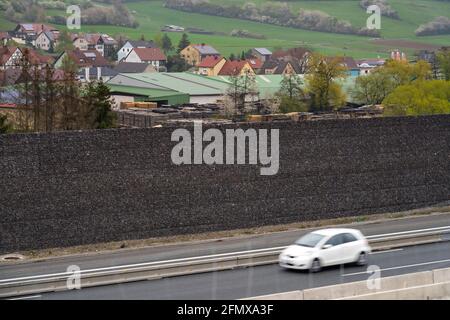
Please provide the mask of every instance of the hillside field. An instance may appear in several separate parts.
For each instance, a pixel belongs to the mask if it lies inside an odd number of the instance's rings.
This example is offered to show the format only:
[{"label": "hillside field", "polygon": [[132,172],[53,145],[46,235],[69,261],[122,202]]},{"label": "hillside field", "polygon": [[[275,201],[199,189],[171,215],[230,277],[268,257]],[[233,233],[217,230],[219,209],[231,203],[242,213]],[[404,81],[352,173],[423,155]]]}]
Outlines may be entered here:
[{"label": "hillside field", "polygon": [[[395,20],[382,16],[381,35],[384,40],[404,40],[400,43],[390,41],[379,43],[374,42],[372,38],[350,35],[333,34],[296,29],[242,20],[218,17],[177,11],[163,7],[163,1],[148,0],[126,3],[127,7],[134,13],[140,25],[137,29],[109,26],[83,26],[81,31],[88,32],[98,31],[114,35],[123,34],[135,39],[140,38],[142,34],[147,39],[151,39],[157,34],[162,26],[169,24],[198,28],[219,33],[211,35],[188,34],[191,42],[211,44],[226,56],[232,53],[238,53],[253,47],[284,48],[300,46],[305,46],[330,55],[347,55],[357,58],[382,56],[386,57],[390,49],[398,48],[412,54],[418,43],[437,46],[450,45],[450,35],[440,36],[418,37],[413,33],[420,24],[430,21],[438,15],[450,15],[450,2],[443,2],[431,0],[389,0],[389,2],[399,13],[401,20]],[[302,8],[320,10],[338,18],[350,21],[354,26],[364,26],[368,15],[359,6],[359,0],[347,0],[307,1],[302,0],[288,2],[293,11]],[[266,39],[262,40],[230,37],[230,32],[234,29],[244,29],[251,32],[265,35]],[[11,29],[14,24],[5,20],[1,12],[0,19],[0,29],[4,30]],[[244,4],[247,0],[210,0],[210,2]],[[178,33],[168,33],[176,45],[182,34]],[[47,15],[57,14],[61,15],[65,12],[51,10],[46,12]],[[268,0],[252,0],[255,4],[260,5]]]}]

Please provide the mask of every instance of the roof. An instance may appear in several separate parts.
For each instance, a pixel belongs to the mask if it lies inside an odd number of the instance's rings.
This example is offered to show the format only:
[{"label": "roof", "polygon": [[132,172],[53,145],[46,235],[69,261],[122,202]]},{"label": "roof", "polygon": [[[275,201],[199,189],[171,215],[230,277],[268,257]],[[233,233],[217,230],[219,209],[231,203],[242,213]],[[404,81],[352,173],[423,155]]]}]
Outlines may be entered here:
[{"label": "roof", "polygon": [[13,54],[18,48],[17,47],[3,46],[1,47],[0,48],[0,64],[5,64],[10,58]]},{"label": "roof", "polygon": [[311,52],[308,48],[298,47],[296,48],[291,48],[285,51],[286,50],[280,50],[276,51],[272,54],[272,58],[278,59],[282,58],[291,57],[297,59],[303,59],[304,55]]},{"label": "roof", "polygon": [[160,61],[167,60],[166,56],[165,55],[160,48],[133,48],[133,50],[138,56],[142,61]]},{"label": "roof", "polygon": [[118,42],[112,37],[107,34],[102,34],[101,37],[102,41],[103,39],[104,44],[111,45],[116,45]]},{"label": "roof", "polygon": [[41,33],[43,31],[50,31],[57,30],[57,29],[51,26],[45,24],[39,23],[21,23],[16,26],[16,30],[20,28],[23,29],[24,29],[25,32],[34,32],[37,34]]},{"label": "roof", "polygon": [[272,55],[272,52],[266,48],[254,48],[255,51],[262,55]]},{"label": "roof", "polygon": [[90,50],[82,51],[77,48],[76,49],[67,53],[72,60],[80,67],[92,66],[95,67],[108,66],[109,62],[96,50]]},{"label": "roof", "polygon": [[174,96],[186,96],[186,94],[178,92],[178,91],[163,89],[146,88],[142,88],[134,86],[128,86],[112,84],[108,82],[106,84],[109,88],[112,93],[117,93],[128,94],[138,96],[144,96],[154,98],[160,98]]},{"label": "roof", "polygon": [[255,58],[249,58],[251,59],[246,59],[246,60],[250,65],[253,69],[260,69],[263,65],[263,61],[259,59]]},{"label": "roof", "polygon": [[122,62],[124,61],[122,61],[116,65],[114,69],[119,73],[141,73],[145,72],[150,65],[146,63]]},{"label": "roof", "polygon": [[134,48],[156,48],[156,44],[152,41],[136,40],[128,40],[128,41],[133,47]]},{"label": "roof", "polygon": [[11,37],[8,32],[0,31],[0,40],[7,39],[11,39]]},{"label": "roof", "polygon": [[192,45],[192,47],[199,51],[201,55],[220,55],[220,54],[216,49],[211,46],[204,44],[196,44]]},{"label": "roof", "polygon": [[50,41],[55,41],[59,38],[60,34],[59,31],[44,31],[39,34],[39,35],[43,33]]},{"label": "roof", "polygon": [[198,67],[207,68],[211,68],[215,67],[218,63],[224,59],[223,57],[219,56],[208,56],[203,59],[202,60],[198,66]]},{"label": "roof", "polygon": [[248,64],[250,64],[245,60],[238,60],[230,61],[228,60],[224,65],[221,70],[220,69],[219,75],[235,75],[240,74],[243,68]]}]

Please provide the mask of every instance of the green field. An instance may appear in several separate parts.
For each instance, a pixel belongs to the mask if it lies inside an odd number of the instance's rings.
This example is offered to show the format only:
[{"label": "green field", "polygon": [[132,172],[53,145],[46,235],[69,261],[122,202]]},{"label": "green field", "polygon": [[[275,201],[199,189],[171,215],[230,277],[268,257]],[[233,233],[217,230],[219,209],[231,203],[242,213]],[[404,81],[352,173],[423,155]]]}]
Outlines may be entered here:
[{"label": "green field", "polygon": [[[242,20],[187,13],[164,8],[163,1],[156,1],[149,0],[127,3],[128,9],[136,11],[135,15],[140,24],[139,28],[135,29],[109,26],[84,26],[81,31],[97,31],[104,32],[114,35],[123,34],[135,39],[143,35],[148,39],[153,38],[159,31],[161,27],[167,24],[173,24],[185,27],[194,27],[225,34],[225,35],[203,35],[189,34],[192,42],[211,44],[226,56],[232,53],[236,53],[253,47],[284,48],[299,46],[306,46],[326,54],[355,56],[356,58],[381,56],[386,57],[389,50],[400,46],[382,46],[372,43],[370,38],[350,35],[342,35],[302,30],[277,26]],[[414,31],[421,24],[429,21],[439,15],[449,15],[450,9],[450,3],[430,0],[388,0],[392,7],[400,13],[401,21],[383,17],[381,34],[384,39],[399,39],[438,45],[450,45],[450,36],[415,37]],[[309,1],[289,1],[290,6],[296,10],[300,8],[321,10],[340,19],[348,20],[355,26],[360,27],[364,25],[368,15],[359,6],[359,0]],[[251,32],[265,35],[267,39],[263,40],[236,38],[227,36],[234,29],[245,29]],[[3,16],[0,20],[0,29],[11,28],[13,24],[5,21]],[[174,43],[178,42],[181,35],[177,33],[169,33]],[[227,3],[244,4],[247,0],[227,0]],[[260,5],[268,0],[252,0],[255,4]],[[406,48],[404,50],[411,54],[415,50]],[[212,2],[225,3],[221,0],[210,0]],[[46,12],[50,15],[58,12]]]}]

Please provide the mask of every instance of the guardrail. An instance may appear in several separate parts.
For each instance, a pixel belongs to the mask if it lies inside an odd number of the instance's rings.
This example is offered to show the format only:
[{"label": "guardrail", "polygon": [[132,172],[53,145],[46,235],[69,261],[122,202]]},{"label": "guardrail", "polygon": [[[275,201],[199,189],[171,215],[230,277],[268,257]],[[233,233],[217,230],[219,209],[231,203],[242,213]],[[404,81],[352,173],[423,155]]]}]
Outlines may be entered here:
[{"label": "guardrail", "polygon": [[[141,263],[84,270],[80,270],[81,288],[137,281],[159,279],[168,277],[208,272],[262,265],[277,263],[279,254],[286,246],[278,247],[195,257],[154,262]],[[38,293],[67,290],[67,281],[73,279],[74,273],[68,272],[47,274],[0,280],[0,297],[8,297]],[[403,246],[450,240],[450,226],[368,236],[366,237],[374,250],[381,250]]]}]

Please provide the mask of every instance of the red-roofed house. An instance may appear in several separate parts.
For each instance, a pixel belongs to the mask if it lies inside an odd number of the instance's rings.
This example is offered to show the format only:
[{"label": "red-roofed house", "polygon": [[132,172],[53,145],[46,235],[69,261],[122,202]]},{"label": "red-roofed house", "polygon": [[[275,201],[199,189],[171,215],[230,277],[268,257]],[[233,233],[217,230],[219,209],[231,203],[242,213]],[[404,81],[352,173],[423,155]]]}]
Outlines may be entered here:
[{"label": "red-roofed house", "polygon": [[162,66],[165,66],[167,59],[165,55],[160,48],[133,48],[130,52],[122,61],[126,62],[143,63],[151,64],[159,71]]},{"label": "red-roofed house", "polygon": [[19,67],[21,58],[23,57],[22,53],[20,49],[16,47],[12,47],[4,46],[0,48],[0,70],[4,70]]},{"label": "red-roofed house", "polygon": [[199,74],[207,76],[217,76],[223,67],[226,62],[226,59],[222,57],[218,56],[208,56],[202,60],[198,66],[199,70],[198,69]]},{"label": "red-roofed house", "polygon": [[250,64],[252,68],[255,72],[256,73],[260,72],[259,71],[262,67],[264,63],[263,61],[257,58],[250,58],[245,60]]},{"label": "red-roofed house", "polygon": [[42,32],[46,32],[57,31],[57,29],[51,26],[45,24],[37,23],[19,23],[13,31],[13,40],[23,43],[29,43],[35,46],[35,41],[38,35]]},{"label": "red-roofed house", "polygon": [[251,74],[255,74],[255,73],[251,66],[249,62],[244,60],[236,60],[232,61],[227,61],[222,68],[219,73],[219,75],[229,75],[227,76],[236,75],[242,75],[250,73]]},{"label": "red-roofed house", "polygon": [[57,59],[54,64],[55,68],[61,68],[65,57],[68,56],[72,59],[79,68],[90,67],[105,67],[111,65],[101,54],[101,53],[96,50],[92,50],[82,51],[76,48],[75,50],[67,52],[62,53]]}]

